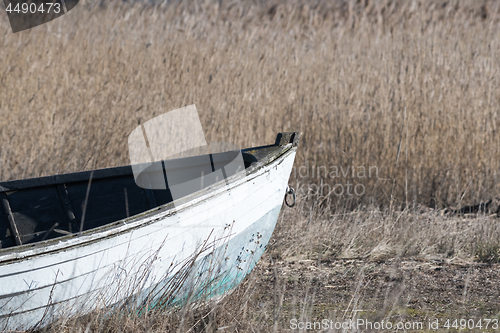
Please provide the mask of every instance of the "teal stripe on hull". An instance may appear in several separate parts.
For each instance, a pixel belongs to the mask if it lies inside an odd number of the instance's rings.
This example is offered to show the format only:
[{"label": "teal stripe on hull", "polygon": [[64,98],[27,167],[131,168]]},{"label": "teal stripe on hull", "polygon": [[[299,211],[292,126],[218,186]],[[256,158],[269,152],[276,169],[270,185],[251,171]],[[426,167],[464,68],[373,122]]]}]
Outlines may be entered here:
[{"label": "teal stripe on hull", "polygon": [[140,313],[150,309],[182,306],[191,302],[204,301],[224,295],[239,285],[255,266],[265,250],[274,230],[281,207],[281,205],[275,207],[243,231],[204,257],[195,261],[192,266],[186,269],[182,269],[172,277],[168,277],[151,288],[141,293],[137,300],[142,300],[138,308]]}]

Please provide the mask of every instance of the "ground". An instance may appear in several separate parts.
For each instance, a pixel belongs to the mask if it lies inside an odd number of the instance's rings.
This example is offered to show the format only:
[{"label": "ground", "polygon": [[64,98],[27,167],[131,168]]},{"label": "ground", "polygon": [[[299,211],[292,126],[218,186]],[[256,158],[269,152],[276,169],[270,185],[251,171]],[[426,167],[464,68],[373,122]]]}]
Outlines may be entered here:
[{"label": "ground", "polygon": [[[469,331],[495,331],[493,320],[486,329],[487,319],[498,319],[500,312],[500,264],[488,265],[455,260],[424,260],[416,258],[391,259],[381,262],[358,260],[342,260],[338,259],[321,261],[305,260],[292,260],[273,262],[268,258],[263,260],[255,268],[257,298],[262,306],[280,307],[278,328],[284,331],[294,331],[290,321],[294,319],[312,322],[320,322],[325,319],[340,322],[361,318],[372,322],[391,321],[395,325],[399,322],[422,322],[428,331],[449,331],[444,326],[449,318],[450,331],[454,330],[452,326],[455,319],[459,328],[461,319],[474,320],[475,327],[482,318],[483,330],[478,326]],[[429,330],[427,324],[438,319],[439,330]],[[359,331],[370,332],[363,326]]]}]

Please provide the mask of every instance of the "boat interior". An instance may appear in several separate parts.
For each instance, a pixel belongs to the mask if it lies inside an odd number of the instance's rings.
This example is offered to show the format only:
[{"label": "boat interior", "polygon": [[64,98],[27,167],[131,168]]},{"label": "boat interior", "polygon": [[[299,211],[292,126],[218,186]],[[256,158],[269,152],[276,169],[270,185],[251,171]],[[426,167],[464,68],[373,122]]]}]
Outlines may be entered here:
[{"label": "boat interior", "polygon": [[[186,191],[176,194],[171,190],[173,178],[168,176],[176,173],[177,188],[190,177],[197,177],[221,169],[233,161],[236,155],[241,153],[245,170],[257,162],[263,160],[281,150],[281,146],[298,141],[298,135],[292,132],[279,134],[274,145],[265,146],[202,156],[189,157],[168,161],[161,161],[149,168],[143,167],[140,175],[135,174],[132,166],[125,166],[28,179],[0,182],[0,249],[19,246],[81,232],[111,223],[169,203],[180,196],[184,196],[207,187],[220,180],[215,178],[211,181],[202,182],[199,186],[192,186]],[[141,177],[149,179],[159,177],[166,182],[163,188],[148,187],[141,184]],[[234,169],[234,173],[243,171]],[[186,173],[187,168],[192,171]],[[223,177],[230,177],[228,173]]]}]

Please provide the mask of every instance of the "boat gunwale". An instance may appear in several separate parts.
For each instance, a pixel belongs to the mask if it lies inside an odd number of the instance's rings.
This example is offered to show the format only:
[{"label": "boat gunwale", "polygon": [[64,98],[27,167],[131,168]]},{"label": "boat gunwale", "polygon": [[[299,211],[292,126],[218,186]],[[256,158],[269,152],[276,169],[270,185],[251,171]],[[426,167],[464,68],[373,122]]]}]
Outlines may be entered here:
[{"label": "boat gunwale", "polygon": [[[161,219],[172,215],[199,204],[208,199],[221,193],[229,188],[233,188],[260,175],[258,171],[263,169],[281,158],[281,162],[292,152],[296,150],[292,143],[280,146],[272,145],[249,148],[241,151],[249,151],[258,149],[275,147],[281,149],[271,152],[262,159],[251,165],[243,171],[229,177],[229,186],[226,182],[226,180],[222,180],[208,187],[197,191],[179,200],[177,206],[172,202],[150,209],[138,214],[122,219],[91,229],[76,233],[38,242],[0,249],[0,266],[2,266],[33,257],[40,256],[69,249],[80,246],[83,246],[117,236],[152,224]],[[130,166],[124,166],[115,168],[101,169],[95,171],[113,170],[119,168],[130,168]],[[92,171],[85,171],[78,174],[90,173]],[[56,185],[58,184],[49,184],[42,186]]]},{"label": "boat gunwale", "polygon": [[[0,182],[0,193],[19,191],[33,188],[51,186],[60,185],[68,183],[88,182],[92,174],[92,181],[103,179],[108,179],[131,175],[133,174],[133,165],[124,165],[121,166],[106,168],[84,171],[46,176],[13,180],[5,181]],[[255,147],[245,149],[241,149],[242,154],[252,150],[274,147],[276,145],[269,145],[265,146]]]}]

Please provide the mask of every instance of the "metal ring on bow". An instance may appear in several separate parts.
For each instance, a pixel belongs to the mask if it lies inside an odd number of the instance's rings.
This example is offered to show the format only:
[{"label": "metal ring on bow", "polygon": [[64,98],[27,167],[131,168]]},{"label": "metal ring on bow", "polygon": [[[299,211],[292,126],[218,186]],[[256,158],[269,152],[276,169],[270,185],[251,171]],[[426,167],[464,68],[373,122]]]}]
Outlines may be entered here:
[{"label": "metal ring on bow", "polygon": [[[287,187],[287,188],[284,200],[286,205],[289,207],[293,207],[295,205],[296,201],[296,197],[295,190],[291,187]],[[291,194],[293,198],[293,202],[290,204],[287,199],[288,195],[289,195]]]}]

